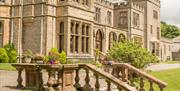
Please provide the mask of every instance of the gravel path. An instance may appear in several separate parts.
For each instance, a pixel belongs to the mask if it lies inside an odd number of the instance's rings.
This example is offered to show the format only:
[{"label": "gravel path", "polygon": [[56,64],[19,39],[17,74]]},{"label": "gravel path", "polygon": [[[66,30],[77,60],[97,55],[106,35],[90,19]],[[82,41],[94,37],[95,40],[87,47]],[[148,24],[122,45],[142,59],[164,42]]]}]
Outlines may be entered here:
[{"label": "gravel path", "polygon": [[152,65],[147,68],[148,70],[157,71],[171,69],[180,68],[180,64],[154,64],[156,65]]}]

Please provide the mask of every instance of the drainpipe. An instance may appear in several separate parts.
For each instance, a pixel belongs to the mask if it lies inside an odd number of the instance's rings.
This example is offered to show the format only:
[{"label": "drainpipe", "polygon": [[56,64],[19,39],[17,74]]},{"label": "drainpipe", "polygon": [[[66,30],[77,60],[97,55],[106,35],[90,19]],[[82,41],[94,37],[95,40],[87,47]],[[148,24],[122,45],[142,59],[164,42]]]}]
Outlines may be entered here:
[{"label": "drainpipe", "polygon": [[[10,36],[10,43],[13,43],[13,31],[14,31],[13,27],[14,19],[13,20],[14,14],[14,8],[11,6],[10,7],[11,11],[10,9],[11,14],[10,12],[11,16],[10,14],[11,25]],[[13,2],[15,1],[11,1],[11,5],[13,5],[14,3]]]},{"label": "drainpipe", "polygon": [[22,60],[21,57],[22,59],[22,38],[23,24],[23,19],[22,21],[23,17],[23,0],[21,0],[21,9],[20,13],[21,11],[20,18],[20,24],[19,37],[19,49],[18,47],[19,51],[19,55],[18,53],[19,57],[19,61],[21,64]]},{"label": "drainpipe", "polygon": [[129,6],[130,4],[129,9],[130,14],[129,17],[129,21],[128,30],[129,34],[128,32],[129,38],[131,41],[131,19],[132,15],[131,17],[132,13],[131,10],[132,12],[131,7],[132,0],[129,0]]}]

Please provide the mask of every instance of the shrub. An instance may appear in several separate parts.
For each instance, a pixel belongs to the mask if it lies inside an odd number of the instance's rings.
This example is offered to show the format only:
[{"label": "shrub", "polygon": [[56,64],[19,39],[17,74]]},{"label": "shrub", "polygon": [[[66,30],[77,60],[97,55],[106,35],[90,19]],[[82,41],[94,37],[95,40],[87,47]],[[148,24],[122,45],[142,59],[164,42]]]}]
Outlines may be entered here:
[{"label": "shrub", "polygon": [[159,61],[158,60],[158,58],[150,53],[149,53],[147,49],[143,48],[137,43],[135,43],[131,41],[125,41],[122,43],[123,42],[119,43],[114,43],[114,45],[109,51],[108,57],[112,59],[113,60],[120,62],[129,63],[138,68],[143,68],[147,66],[147,65],[151,63]]},{"label": "shrub", "polygon": [[9,58],[9,61],[8,59],[9,63],[15,63],[17,59],[17,52],[15,48],[14,44],[9,44],[11,43],[7,44],[4,46],[4,50],[5,49],[7,54]]},{"label": "shrub", "polygon": [[67,63],[66,56],[66,54],[63,50],[59,55],[59,57],[60,63],[65,64]]},{"label": "shrub", "polygon": [[9,58],[7,53],[5,49],[4,48],[0,48],[0,63],[8,63],[9,62]]}]

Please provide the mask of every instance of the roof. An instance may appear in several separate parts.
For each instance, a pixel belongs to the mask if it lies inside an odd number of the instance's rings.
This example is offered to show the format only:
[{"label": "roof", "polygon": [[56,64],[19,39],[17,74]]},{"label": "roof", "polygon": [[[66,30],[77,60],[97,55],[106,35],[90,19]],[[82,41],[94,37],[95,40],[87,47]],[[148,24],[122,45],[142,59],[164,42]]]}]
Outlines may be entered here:
[{"label": "roof", "polygon": [[162,42],[171,43],[172,43],[172,39],[170,38],[161,37],[160,41]]},{"label": "roof", "polygon": [[174,37],[173,42],[179,42],[180,44],[180,36],[179,36],[175,38]]}]

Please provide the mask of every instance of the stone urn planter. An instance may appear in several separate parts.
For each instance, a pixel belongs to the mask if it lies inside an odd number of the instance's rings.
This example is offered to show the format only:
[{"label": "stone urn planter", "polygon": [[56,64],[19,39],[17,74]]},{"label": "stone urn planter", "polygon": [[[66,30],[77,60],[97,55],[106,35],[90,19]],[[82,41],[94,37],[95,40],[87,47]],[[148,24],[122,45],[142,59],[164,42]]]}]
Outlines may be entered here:
[{"label": "stone urn planter", "polygon": [[31,63],[31,62],[33,55],[32,51],[31,50],[27,50],[23,55],[22,61],[23,60],[22,62],[25,63]]},{"label": "stone urn planter", "polygon": [[31,63],[31,58],[29,57],[25,57],[25,62],[27,63]]},{"label": "stone urn planter", "polygon": [[22,63],[31,63],[31,59],[33,58],[27,57],[22,57]]}]

